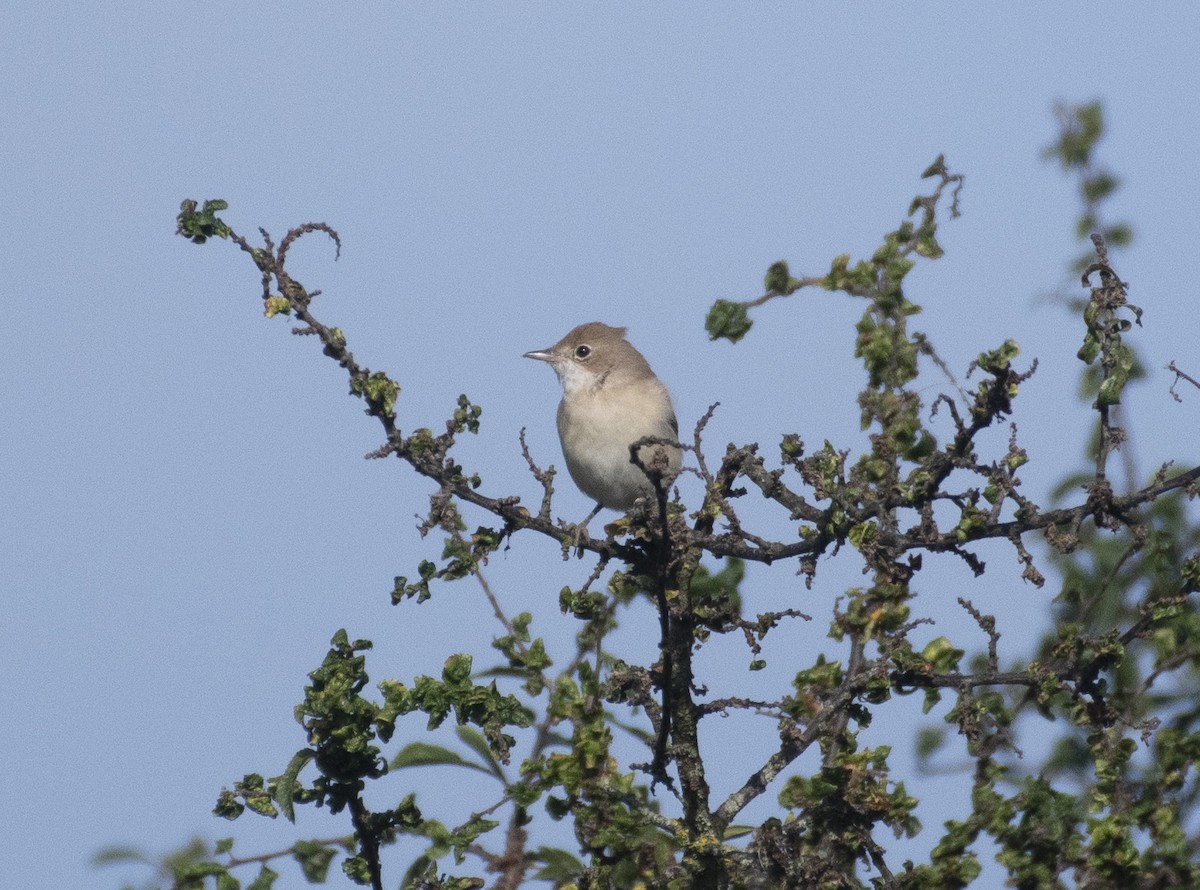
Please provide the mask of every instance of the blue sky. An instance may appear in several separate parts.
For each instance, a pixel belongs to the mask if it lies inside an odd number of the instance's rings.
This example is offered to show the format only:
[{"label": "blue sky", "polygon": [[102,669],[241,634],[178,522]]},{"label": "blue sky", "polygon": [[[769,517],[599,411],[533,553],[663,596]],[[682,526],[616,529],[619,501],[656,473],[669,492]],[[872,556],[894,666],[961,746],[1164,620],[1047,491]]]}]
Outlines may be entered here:
[{"label": "blue sky", "polygon": [[[337,627],[375,640],[374,678],[436,672],[452,650],[486,654],[495,629],[477,588],[451,585],[425,606],[389,606],[392,578],[441,550],[413,530],[428,489],[398,463],[361,460],[381,439],[335,366],[279,319],[262,319],[256,270],[227,243],[195,247],[172,235],[180,199],[224,198],[241,233],[323,220],[342,234],[342,259],[318,236],[293,250],[292,273],[323,293],[317,315],[345,331],[358,360],[401,381],[401,426],[440,426],[461,391],[485,408],[483,429],[461,451],[490,492],[538,496],[516,444],[522,426],[541,463],[561,463],[552,421],[558,386],[545,367],[520,359],[584,320],[622,324],[672,390],[683,429],[719,399],[708,441],[759,441],[770,451],[783,431],[851,446],[861,440],[853,401],[862,373],[848,358],[859,308],[843,296],[809,292],[761,308],[754,331],[739,347],[707,341],[702,318],[714,299],[757,297],[767,265],[785,257],[796,274],[820,274],[838,253],[869,254],[922,186],[917,176],[939,152],[966,178],[962,216],[941,230],[946,257],[913,273],[909,295],[927,308],[919,323],[959,374],[976,354],[1012,336],[1041,365],[1015,418],[1031,454],[1025,494],[1040,495],[1078,462],[1092,417],[1075,398],[1080,322],[1040,297],[1064,284],[1077,208],[1070,183],[1038,154],[1054,135],[1053,102],[1104,99],[1110,131],[1100,155],[1125,181],[1111,209],[1138,231],[1117,265],[1147,315],[1133,337],[1152,373],[1128,398],[1139,471],[1195,451],[1198,398],[1172,401],[1163,365],[1172,358],[1197,369],[1192,259],[1199,231],[1200,71],[1194,51],[1200,8],[1122,4],[617,4],[112,4],[19,3],[1,13],[0,274],[10,311],[1,363],[0,586],[7,640],[0,650],[0,749],[8,766],[8,819],[0,870],[14,887],[116,886],[135,872],[89,870],[95,849],[127,841],[161,854],[192,836],[236,836],[244,854],[346,829],[316,818],[293,828],[246,818],[232,827],[208,815],[220,788],[252,770],[276,774],[304,740],[290,713]],[[575,624],[556,610],[557,589],[585,578],[591,565],[561,562],[550,543],[524,539],[493,562],[491,579],[512,612],[533,608],[553,651],[565,651]],[[1006,641],[1017,656],[1055,593],[1023,585],[1011,553],[997,549],[978,602],[1013,614]],[[796,640],[818,646],[833,598],[856,574],[830,565],[807,594],[784,572],[752,576],[751,605],[796,601],[817,618]],[[960,567],[925,580],[937,634],[967,627],[953,604]],[[632,658],[651,656],[655,623],[646,611],[631,615],[620,641]],[[955,814],[954,782],[928,785],[927,825]],[[576,519],[589,504],[563,485],[557,512]],[[911,714],[897,706],[890,741],[912,732]],[[712,736],[713,753],[742,744],[741,729]],[[417,788],[438,797],[431,777],[412,775]]]}]

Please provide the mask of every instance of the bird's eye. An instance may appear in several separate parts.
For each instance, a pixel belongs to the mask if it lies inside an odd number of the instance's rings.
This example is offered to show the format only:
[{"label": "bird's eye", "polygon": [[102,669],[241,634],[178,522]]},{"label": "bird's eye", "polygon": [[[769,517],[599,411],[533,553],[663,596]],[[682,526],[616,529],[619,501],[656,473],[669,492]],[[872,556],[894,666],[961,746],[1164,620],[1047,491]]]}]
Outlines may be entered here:
[{"label": "bird's eye", "polygon": [[582,360],[587,359],[591,353],[591,349],[587,344],[577,346],[574,352],[575,358]]}]

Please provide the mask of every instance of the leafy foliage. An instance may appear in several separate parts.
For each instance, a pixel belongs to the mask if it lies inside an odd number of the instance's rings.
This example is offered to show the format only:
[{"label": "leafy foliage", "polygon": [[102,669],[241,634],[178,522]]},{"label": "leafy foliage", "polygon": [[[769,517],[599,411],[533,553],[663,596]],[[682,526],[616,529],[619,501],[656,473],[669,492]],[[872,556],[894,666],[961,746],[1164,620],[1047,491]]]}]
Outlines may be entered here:
[{"label": "leafy foliage", "polygon": [[[551,517],[551,472],[528,463],[546,491],[536,515],[510,497],[494,497],[450,455],[459,435],[479,432],[481,410],[461,395],[440,434],[424,427],[402,434],[395,409],[399,383],[356,362],[341,331],[316,319],[310,293],[286,272],[286,249],[305,233],[334,231],[314,223],[254,247],[215,216],[225,202],[183,202],[178,232],[198,243],[219,234],[248,252],[262,275],[266,315],[292,315],[341,367],[387,438],[374,457],[396,457],[437,485],[421,530],[443,535],[442,555],[395,579],[392,601],[406,608],[438,594],[439,584],[473,577],[487,594],[504,632],[493,642],[500,661],[480,672],[466,654],[450,655],[439,678],[386,679],[368,696],[367,643],[338,632],[296,711],[307,742],[278,777],[249,774],[219,796],[217,814],[293,818],[297,805],[349,813],[352,838],[297,843],[291,852],[309,881],[322,881],[337,851],[348,850],[342,869],[355,882],[383,888],[384,851],[400,834],[423,839],[425,848],[403,877],[404,888],[482,887],[487,872],[505,889],[538,879],[560,887],[953,888],[975,883],[989,856],[1017,887],[1166,887],[1199,885],[1197,815],[1200,706],[1196,704],[1200,530],[1189,521],[1184,496],[1196,495],[1200,468],[1165,468],[1118,494],[1106,473],[1109,458],[1127,438],[1116,409],[1140,365],[1128,337],[1141,318],[1106,251],[1133,236],[1127,226],[1095,226],[1118,180],[1093,161],[1104,125],[1098,105],[1061,110],[1062,136],[1047,152],[1080,179],[1084,234],[1099,231],[1081,271],[1088,298],[1077,305],[1097,421],[1091,470],[1064,483],[1055,506],[1042,506],[1019,491],[1027,454],[1011,421],[1036,362],[1023,366],[1014,340],[985,345],[968,370],[975,387],[927,400],[928,374],[947,370],[928,338],[911,327],[922,308],[909,295],[912,270],[941,256],[940,216],[956,217],[963,180],[939,157],[923,174],[930,186],[868,258],[835,257],[820,274],[796,277],[783,260],[766,270],[763,295],[749,301],[717,300],[705,323],[710,336],[744,341],[756,306],[816,287],[862,301],[853,344],[865,378],[857,403],[869,446],[859,455],[828,441],[810,453],[797,433],[785,433],[770,464],[756,443],[730,447],[711,464],[701,442],[709,414],[695,428],[695,456],[705,492],[701,503],[683,506],[660,485],[658,510],[635,511],[596,537]],[[982,652],[943,636],[918,646],[909,637],[926,620],[917,587],[926,554],[951,554],[982,576],[979,541],[1011,545],[1026,584],[1046,583],[1026,541],[1042,538],[1063,581],[1054,627],[1032,659],[999,651],[1003,620],[958,599],[988,643]],[[764,668],[763,641],[780,624],[808,617],[785,601],[757,615],[743,614],[747,563],[792,564],[811,587],[821,558],[859,560],[864,584],[844,591],[829,619],[830,652],[795,653],[790,685],[771,700],[710,699],[696,656],[726,634],[746,641],[749,672]],[[927,760],[950,751],[969,767],[969,808],[931,840],[927,862],[897,861],[885,838],[929,833],[916,818],[919,791],[893,776],[892,745],[862,746],[861,734],[896,698],[920,692],[927,714],[944,702],[945,725],[924,727],[916,749]],[[582,587],[562,590],[559,604],[579,621],[574,658],[556,668],[528,613],[509,618],[483,576],[488,557],[516,534],[541,535],[596,560]],[[447,826],[421,809],[411,793],[387,811],[369,810],[363,791],[419,767],[468,772],[495,790],[462,825]],[[699,740],[703,721],[735,710],[762,716],[776,742],[767,757],[748,765],[744,785],[716,800]],[[629,664],[608,653],[605,643],[630,603],[647,594],[662,613],[663,647],[652,664]],[[232,869],[258,861],[257,888],[276,878],[263,860],[237,860],[227,847],[177,866],[175,887],[240,887]],[[453,716],[461,752],[436,742],[411,742],[385,757],[398,718],[417,711],[435,733]],[[1044,764],[1022,763],[1017,738],[1023,724],[1060,726],[1058,745]],[[539,817],[570,822],[577,843],[573,851],[538,845],[530,836]],[[736,505],[752,493],[772,508],[786,534],[748,527]],[[623,767],[613,749],[616,731],[631,733],[648,747],[650,762]],[[780,811],[755,826],[738,822],[753,802],[771,793]],[[989,453],[982,432],[1008,422],[1008,445]],[[461,506],[492,517],[469,533]],[[676,815],[659,808],[669,791]],[[449,874],[470,862],[477,873]]]}]

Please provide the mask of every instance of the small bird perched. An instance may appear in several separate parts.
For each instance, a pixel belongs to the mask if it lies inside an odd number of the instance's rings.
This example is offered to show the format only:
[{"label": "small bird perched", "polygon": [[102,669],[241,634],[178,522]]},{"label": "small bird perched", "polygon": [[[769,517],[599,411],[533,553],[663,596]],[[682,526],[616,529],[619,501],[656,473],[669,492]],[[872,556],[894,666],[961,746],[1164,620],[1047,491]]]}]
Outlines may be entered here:
[{"label": "small bird perched", "polygon": [[[645,444],[636,450],[641,465],[663,473],[667,484],[681,466],[681,448],[677,445],[678,424],[667,388],[654,374],[645,358],[625,338],[625,329],[594,322],[578,326],[551,348],[525,353],[525,357],[547,362],[554,369],[565,392],[557,412],[557,423],[564,456],[572,479],[583,492],[597,501],[596,509],[576,528],[577,540],[602,507],[627,511],[641,498],[655,504],[656,486],[642,468],[631,461],[631,445],[648,436],[676,444]],[[671,783],[665,772],[672,721],[670,696],[673,668],[669,645],[671,624],[665,589],[660,581],[655,590],[660,621],[662,662],[662,701],[652,769],[656,779]]]},{"label": "small bird perched", "polygon": [[[630,445],[647,436],[677,441],[678,425],[668,390],[651,369],[645,358],[625,338],[625,329],[594,322],[576,327],[551,348],[524,353],[525,357],[545,361],[554,369],[565,392],[556,413],[558,430],[567,467],[575,484],[598,504],[589,521],[601,506],[623,511],[630,509],[639,498],[653,499],[656,489],[644,471],[631,461]],[[665,451],[667,478],[677,473],[681,463],[680,448],[661,445],[642,445],[637,455],[645,467]]]}]

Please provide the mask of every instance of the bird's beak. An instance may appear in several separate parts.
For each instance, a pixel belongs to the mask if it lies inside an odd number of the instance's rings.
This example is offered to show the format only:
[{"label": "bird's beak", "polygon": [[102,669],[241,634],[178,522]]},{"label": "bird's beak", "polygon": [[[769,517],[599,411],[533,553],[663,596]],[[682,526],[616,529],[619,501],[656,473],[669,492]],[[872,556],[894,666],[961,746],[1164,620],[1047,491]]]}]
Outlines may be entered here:
[{"label": "bird's beak", "polygon": [[554,357],[553,352],[549,349],[545,349],[543,350],[536,350],[524,353],[523,357],[548,362],[552,362]]}]

